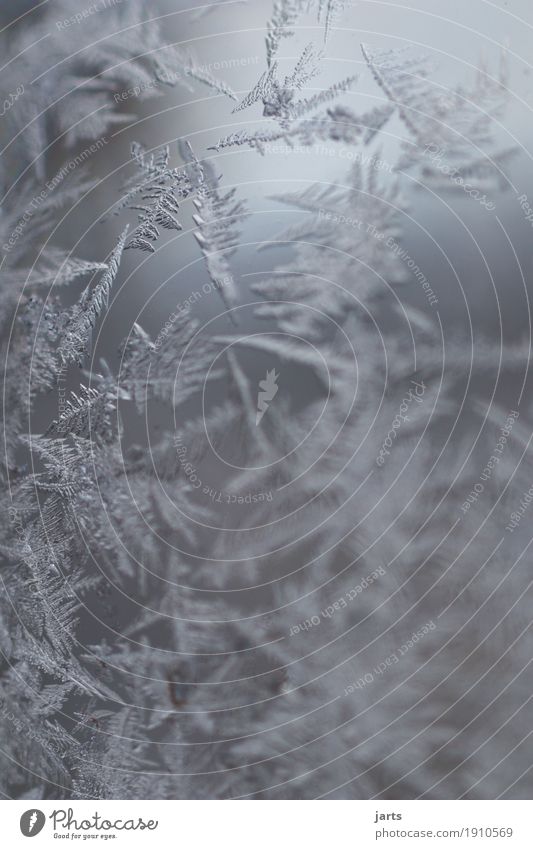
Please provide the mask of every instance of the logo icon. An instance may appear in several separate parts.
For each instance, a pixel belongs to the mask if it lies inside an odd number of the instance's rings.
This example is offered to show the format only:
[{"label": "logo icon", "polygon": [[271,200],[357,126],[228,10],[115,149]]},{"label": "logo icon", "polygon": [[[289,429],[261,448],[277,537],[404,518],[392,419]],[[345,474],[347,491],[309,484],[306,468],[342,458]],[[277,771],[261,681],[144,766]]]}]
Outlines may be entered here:
[{"label": "logo icon", "polygon": [[277,380],[280,374],[276,374],[275,369],[269,371],[267,370],[265,379],[259,381],[259,389],[257,401],[256,426],[258,426],[267,410],[271,401],[273,400],[278,391]]},{"label": "logo icon", "polygon": [[46,818],[43,812],[37,809],[31,809],[22,814],[20,821],[20,828],[23,835],[27,837],[32,837],[37,835],[43,828],[46,822]]}]

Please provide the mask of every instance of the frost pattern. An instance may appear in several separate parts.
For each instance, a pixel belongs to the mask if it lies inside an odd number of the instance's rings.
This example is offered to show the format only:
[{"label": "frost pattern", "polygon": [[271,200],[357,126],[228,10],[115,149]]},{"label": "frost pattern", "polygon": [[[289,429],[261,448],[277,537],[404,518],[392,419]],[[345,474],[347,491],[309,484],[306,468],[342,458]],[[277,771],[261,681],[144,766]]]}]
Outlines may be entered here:
[{"label": "frost pattern", "polygon": [[[158,336],[147,331],[141,318],[124,331],[117,362],[91,360],[93,333],[114,315],[112,295],[122,282],[124,249],[140,249],[153,264],[165,231],[193,231],[197,256],[228,312],[248,298],[235,271],[249,209],[245,188],[227,185],[218,161],[180,140],[181,166],[171,165],[171,146],[131,148],[136,172],[105,222],[115,247],[86,260],[48,242],[45,234],[98,183],[76,174],[62,181],[38,211],[19,224],[46,176],[43,156],[49,132],[72,147],[124,121],[112,95],[157,78],[193,78],[234,100],[231,89],[164,45],[159,32],[143,18],[143,4],[132,2],[111,11],[110,37],[77,52],[55,36],[42,46],[41,67],[58,66],[38,82],[35,97],[53,102],[46,115],[34,116],[29,99],[7,114],[14,134],[27,123],[19,190],[9,193],[1,216],[2,240],[18,237],[1,265],[4,381],[2,532],[0,720],[4,744],[1,792],[26,798],[348,798],[478,795],[471,773],[446,748],[458,722],[453,713],[464,656],[456,638],[475,600],[469,584],[479,578],[487,622],[497,621],[499,595],[480,562],[491,561],[493,574],[507,574],[511,555],[500,550],[498,523],[487,525],[475,559],[464,552],[472,515],[465,511],[464,532],[455,533],[458,503],[449,486],[458,480],[466,493],[477,479],[461,469],[461,432],[420,495],[440,450],[442,430],[453,420],[465,370],[465,346],[459,335],[448,340],[444,369],[440,320],[403,305],[397,291],[417,282],[401,241],[410,206],[401,178],[404,171],[450,189],[426,151],[442,147],[463,176],[474,175],[489,190],[512,153],[494,141],[490,118],[505,107],[505,79],[489,86],[482,73],[472,87],[442,93],[433,85],[427,60],[409,52],[361,48],[381,102],[361,114],[337,101],[357,83],[353,75],[310,95],[299,95],[315,77],[342,3],[277,0],[266,29],[266,70],[234,109],[236,115],[260,103],[267,129],[241,128],[209,146],[217,152],[247,146],[267,156],[269,142],[349,145],[361,155],[344,174],[273,195],[271,202],[290,213],[290,224],[263,239],[265,272],[252,284],[254,333],[206,331],[190,309],[179,309]],[[389,599],[401,595],[407,609],[420,607],[419,626],[454,600],[444,572],[453,563],[465,578],[458,609],[427,631],[408,657],[396,690],[376,674],[372,687],[360,685],[410,637],[410,621],[393,621]],[[514,441],[497,470],[503,477],[529,445],[527,427],[498,407],[490,414],[467,398],[469,420],[494,443],[504,422]],[[482,675],[476,700],[464,708],[479,734],[478,707],[491,704],[499,730],[506,711],[492,701],[494,681],[489,668],[497,649],[480,642],[475,657]],[[311,10],[322,24],[321,45],[307,44],[288,75],[280,72],[280,45],[298,33],[298,20]],[[530,623],[525,582],[515,577],[513,672],[530,662],[521,634]],[[397,114],[407,131],[400,158],[388,174],[378,174],[383,129]],[[35,72],[23,49],[52,23],[45,15],[27,35],[21,29],[10,48],[27,77]],[[501,369],[500,351],[479,339],[474,373],[485,376]],[[511,746],[500,740],[476,751],[476,774],[487,774]],[[242,500],[248,511],[221,530],[216,507],[224,496]],[[530,351],[520,339],[504,351],[505,369],[521,375]],[[395,329],[386,358],[372,312],[383,308]],[[398,758],[375,728],[404,719]],[[436,688],[447,717],[435,745],[432,705],[426,698]],[[432,656],[444,646],[451,676],[444,679]],[[280,389],[289,369],[296,370],[294,399]],[[260,382],[251,380],[252,355],[262,357]],[[85,37],[101,36],[100,21],[88,19]],[[518,466],[516,487],[530,485],[526,467]],[[49,414],[59,386],[65,398],[61,410]],[[408,390],[409,410],[399,427],[395,423]],[[524,703],[529,687],[519,679],[515,697]],[[131,236],[125,220],[132,210],[139,215]],[[297,396],[300,385],[313,387],[303,403]],[[382,445],[389,451],[381,468],[375,460]],[[516,757],[517,775],[527,764],[521,751]],[[504,515],[510,503],[495,501],[494,510]],[[163,411],[154,430],[148,427],[154,411]],[[487,792],[494,797],[501,788],[496,779]],[[352,611],[347,629],[340,608]],[[59,3],[67,17],[73,4]]]}]

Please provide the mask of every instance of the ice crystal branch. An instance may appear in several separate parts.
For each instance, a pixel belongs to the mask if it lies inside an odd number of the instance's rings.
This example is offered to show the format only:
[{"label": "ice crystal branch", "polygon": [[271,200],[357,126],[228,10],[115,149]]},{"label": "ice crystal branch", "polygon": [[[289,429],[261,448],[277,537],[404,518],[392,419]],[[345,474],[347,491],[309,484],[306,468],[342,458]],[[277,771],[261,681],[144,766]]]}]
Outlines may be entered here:
[{"label": "ice crystal branch", "polygon": [[62,327],[59,335],[58,356],[62,363],[76,362],[81,365],[90,342],[91,333],[99,316],[108,305],[110,291],[117,274],[128,231],[127,226],[121,235],[99,280],[92,290],[85,289],[78,302],[66,312],[62,320]]}]

